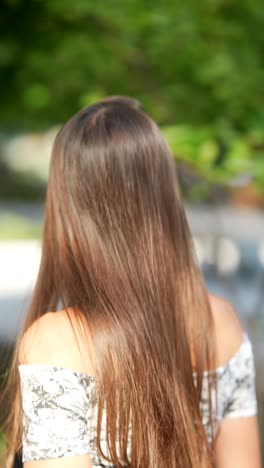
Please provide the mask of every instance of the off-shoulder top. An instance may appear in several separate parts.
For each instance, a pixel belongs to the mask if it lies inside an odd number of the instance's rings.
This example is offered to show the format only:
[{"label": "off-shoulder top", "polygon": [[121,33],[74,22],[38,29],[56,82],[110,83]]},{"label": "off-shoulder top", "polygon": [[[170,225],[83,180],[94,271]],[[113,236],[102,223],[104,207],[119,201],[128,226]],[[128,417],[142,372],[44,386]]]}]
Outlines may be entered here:
[{"label": "off-shoulder top", "polygon": [[[23,462],[88,454],[90,455],[92,467],[114,467],[98,455],[96,448],[96,432],[97,412],[96,389],[97,382],[94,376],[70,369],[51,365],[19,365],[23,412],[23,427],[22,456]],[[252,416],[257,413],[257,405],[255,387],[255,366],[252,345],[247,333],[244,331],[243,340],[236,354],[223,366],[217,368],[213,371],[205,371],[204,375],[200,408],[204,426],[210,443],[212,440],[209,429],[209,404],[207,394],[208,376],[209,372],[215,372],[217,376],[218,392],[218,405],[213,410],[214,418],[220,423],[223,418],[236,418]],[[105,420],[104,412],[101,436],[101,445],[105,453],[108,453],[104,428]]]}]

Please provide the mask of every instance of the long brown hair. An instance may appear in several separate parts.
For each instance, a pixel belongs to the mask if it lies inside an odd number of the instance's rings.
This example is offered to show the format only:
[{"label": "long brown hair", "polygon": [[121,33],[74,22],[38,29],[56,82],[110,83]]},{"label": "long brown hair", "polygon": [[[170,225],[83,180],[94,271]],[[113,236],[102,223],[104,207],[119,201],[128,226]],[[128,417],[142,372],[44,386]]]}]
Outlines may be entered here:
[{"label": "long brown hair", "polygon": [[[203,371],[214,366],[214,326],[207,293],[197,262],[178,187],[175,163],[158,127],[133,99],[115,96],[103,100],[80,111],[69,120],[58,133],[53,146],[46,200],[41,264],[31,304],[21,336],[36,319],[49,311],[57,311],[59,303],[69,312],[69,321],[73,312],[81,330],[89,331],[94,351],[93,363],[98,381],[98,421],[97,442],[99,453],[107,458],[100,446],[100,430],[103,409],[107,411],[107,441],[110,461],[117,466],[152,468],[207,467],[212,466],[211,452],[199,410]],[[8,389],[13,391],[11,410],[7,427],[10,454],[21,446],[21,406],[17,371],[19,338],[10,372]],[[131,451],[129,456],[128,449],[129,422],[132,422]],[[195,357],[196,384],[193,377],[192,349]]]}]

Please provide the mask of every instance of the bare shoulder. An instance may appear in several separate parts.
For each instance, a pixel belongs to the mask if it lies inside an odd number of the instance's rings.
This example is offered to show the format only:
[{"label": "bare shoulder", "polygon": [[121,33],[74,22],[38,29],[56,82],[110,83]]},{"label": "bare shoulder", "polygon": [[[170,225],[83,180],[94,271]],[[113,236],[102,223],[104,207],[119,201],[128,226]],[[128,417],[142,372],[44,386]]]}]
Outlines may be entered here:
[{"label": "bare shoulder", "polygon": [[223,298],[209,293],[209,299],[214,320],[216,333],[217,364],[217,366],[225,365],[239,349],[243,340],[243,335],[244,331],[243,326],[237,312],[234,308],[232,304]]},{"label": "bare shoulder", "polygon": [[21,340],[19,348],[19,360],[21,364],[50,365],[69,368],[83,372],[93,374],[93,370],[90,357],[91,348],[91,344],[80,335],[74,313],[70,313],[71,323],[69,319],[69,311],[63,310],[56,312],[47,312],[35,321],[24,334]]}]

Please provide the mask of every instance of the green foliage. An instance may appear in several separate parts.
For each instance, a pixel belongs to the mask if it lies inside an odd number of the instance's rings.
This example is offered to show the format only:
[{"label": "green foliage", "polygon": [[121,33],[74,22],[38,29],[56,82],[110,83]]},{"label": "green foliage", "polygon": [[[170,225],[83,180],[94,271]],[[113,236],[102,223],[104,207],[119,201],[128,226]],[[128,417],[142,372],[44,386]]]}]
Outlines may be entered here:
[{"label": "green foliage", "polygon": [[10,214],[1,217],[1,222],[0,241],[6,240],[27,239],[27,240],[34,239],[41,239],[41,228],[40,223],[30,221],[28,218],[22,216],[16,215],[10,213]]},{"label": "green foliage", "polygon": [[4,438],[0,433],[0,466],[4,466],[4,457],[6,446],[4,439]]},{"label": "green foliage", "polygon": [[250,172],[260,187],[264,188],[264,53],[264,10],[261,0],[193,0],[166,2],[143,0],[96,0],[55,0],[2,0],[0,7],[0,90],[1,98],[0,119],[3,129],[41,129],[64,121],[78,109],[106,95],[123,94],[134,96],[142,101],[145,108],[162,127],[178,159],[187,162],[210,181],[222,183],[231,182],[239,173]]}]

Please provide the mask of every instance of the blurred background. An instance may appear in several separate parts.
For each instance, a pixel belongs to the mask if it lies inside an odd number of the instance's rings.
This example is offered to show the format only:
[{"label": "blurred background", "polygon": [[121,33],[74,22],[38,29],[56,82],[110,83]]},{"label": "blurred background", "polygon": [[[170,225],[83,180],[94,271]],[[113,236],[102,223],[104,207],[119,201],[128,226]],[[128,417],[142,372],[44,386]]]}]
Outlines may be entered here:
[{"label": "blurred background", "polygon": [[141,0],[20,0],[1,0],[0,7],[0,283],[0,331],[1,359],[5,348],[11,349],[25,313],[39,265],[42,216],[51,147],[55,135],[61,124],[82,107],[108,95],[119,94],[132,96],[141,101],[145,109],[157,121],[173,151],[177,163],[182,190],[198,256],[209,290],[230,300],[237,310],[252,340],[255,353],[260,421],[263,434],[264,377],[263,373],[264,341],[264,49],[264,10],[262,0],[191,0],[168,2]]}]

